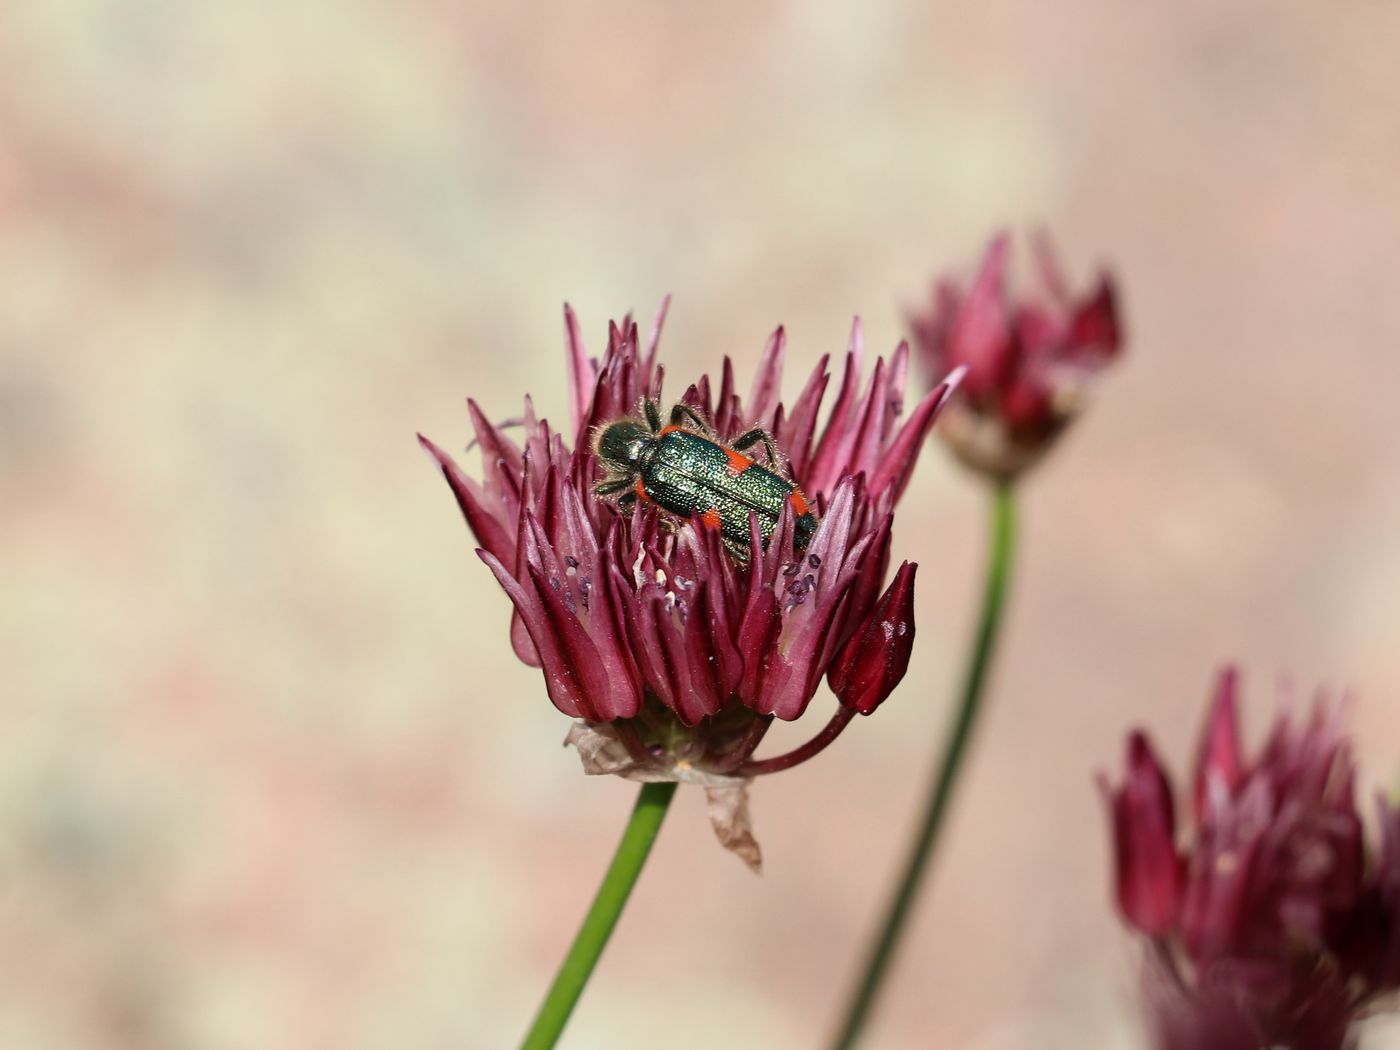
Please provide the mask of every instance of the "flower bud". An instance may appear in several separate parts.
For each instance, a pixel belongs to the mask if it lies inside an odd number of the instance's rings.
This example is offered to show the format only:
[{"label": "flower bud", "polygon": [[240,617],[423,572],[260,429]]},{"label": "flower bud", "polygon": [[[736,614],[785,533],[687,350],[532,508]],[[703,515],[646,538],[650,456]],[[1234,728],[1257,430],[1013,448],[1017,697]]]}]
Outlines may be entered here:
[{"label": "flower bud", "polygon": [[1039,460],[1083,406],[1084,394],[1098,371],[1121,350],[1122,335],[1112,280],[1104,275],[1088,295],[1072,297],[1046,237],[1034,240],[1040,287],[1015,298],[1007,289],[1011,238],[1003,232],[994,238],[978,272],[966,289],[949,278],[936,283],[930,305],[910,316],[913,342],[931,375],[940,376],[961,365],[968,369],[959,394],[949,407],[940,434],[958,458],[968,467],[997,480],[1011,479]]},{"label": "flower bud", "polygon": [[1144,733],[1134,731],[1129,741],[1124,785],[1110,793],[1116,861],[1116,887],[1119,906],[1127,920],[1146,933],[1159,936],[1175,923],[1182,893],[1183,867],[1175,845],[1175,815],[1170,785]]},{"label": "flower bud", "polygon": [[847,641],[828,676],[829,683],[843,705],[865,715],[872,713],[891,693],[906,673],[915,634],[914,607],[914,579],[918,565],[904,561],[890,585],[877,602],[866,624]]}]

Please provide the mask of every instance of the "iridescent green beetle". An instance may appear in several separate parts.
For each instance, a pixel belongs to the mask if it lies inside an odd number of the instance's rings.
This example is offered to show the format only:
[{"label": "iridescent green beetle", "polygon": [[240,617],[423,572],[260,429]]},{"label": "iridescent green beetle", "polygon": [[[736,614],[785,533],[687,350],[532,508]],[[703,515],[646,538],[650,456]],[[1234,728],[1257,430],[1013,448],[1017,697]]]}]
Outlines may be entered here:
[{"label": "iridescent green beetle", "polygon": [[[621,419],[599,429],[593,448],[610,475],[594,488],[600,498],[621,494],[619,505],[625,507],[640,499],[682,517],[698,516],[705,527],[719,530],[726,547],[741,560],[747,560],[750,550],[750,513],[756,516],[765,544],[774,531],[786,504],[791,506],[795,520],[794,544],[797,550],[805,549],[817,526],[817,519],[799,486],[779,472],[785,468],[772,437],[762,428],[751,429],[728,445],[722,444],[696,412],[682,403],[671,410],[669,424],[663,427],[658,405],[648,399],[642,405],[644,420]],[[759,464],[744,451],[762,444],[767,456],[767,466]]]}]

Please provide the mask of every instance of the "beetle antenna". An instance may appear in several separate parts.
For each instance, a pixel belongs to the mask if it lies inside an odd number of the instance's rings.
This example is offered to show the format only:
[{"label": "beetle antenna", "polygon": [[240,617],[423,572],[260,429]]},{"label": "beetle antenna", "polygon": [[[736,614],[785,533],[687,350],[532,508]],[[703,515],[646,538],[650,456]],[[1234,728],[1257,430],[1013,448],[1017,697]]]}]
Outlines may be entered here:
[{"label": "beetle antenna", "polygon": [[[494,424],[497,430],[501,430],[523,426],[525,422],[524,418],[511,418]],[[470,452],[480,443],[478,438],[473,438],[465,447],[465,452]]]}]

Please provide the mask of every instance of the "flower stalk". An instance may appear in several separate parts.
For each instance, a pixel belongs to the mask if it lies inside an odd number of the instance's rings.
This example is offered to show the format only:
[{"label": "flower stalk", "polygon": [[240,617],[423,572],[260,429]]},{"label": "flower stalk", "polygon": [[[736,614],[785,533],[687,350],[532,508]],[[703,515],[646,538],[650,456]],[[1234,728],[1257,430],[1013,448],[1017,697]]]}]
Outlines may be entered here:
[{"label": "flower stalk", "polygon": [[750,760],[738,770],[741,776],[753,777],[782,771],[806,761],[822,751],[842,732],[855,716],[855,710],[844,706],[838,706],[837,710],[829,721],[817,735],[798,747],[788,752],[762,760]]},{"label": "flower stalk", "polygon": [[677,787],[675,782],[643,784],[626,828],[592,903],[521,1046],[521,1050],[547,1050],[555,1046],[608,941],[646,861]]},{"label": "flower stalk", "polygon": [[969,748],[1002,619],[1016,535],[1016,509],[1012,482],[1001,482],[994,485],[991,510],[991,535],[978,629],[973,642],[960,699],[927,799],[924,813],[895,892],[865,964],[861,980],[850,1000],[840,1032],[833,1044],[837,1050],[849,1050],[854,1047],[872,1011],[927,870]]}]

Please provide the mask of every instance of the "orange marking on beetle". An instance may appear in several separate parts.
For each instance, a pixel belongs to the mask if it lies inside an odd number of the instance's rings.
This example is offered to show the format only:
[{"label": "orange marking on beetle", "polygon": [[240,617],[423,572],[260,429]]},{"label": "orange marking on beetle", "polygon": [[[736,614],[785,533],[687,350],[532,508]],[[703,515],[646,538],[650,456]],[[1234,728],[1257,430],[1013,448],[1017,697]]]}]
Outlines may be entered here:
[{"label": "orange marking on beetle", "polygon": [[793,508],[795,515],[800,518],[806,515],[810,512],[810,507],[803,493],[798,489],[793,489],[789,496],[789,500]]},{"label": "orange marking on beetle", "polygon": [[720,529],[722,525],[722,518],[719,510],[713,507],[703,512],[701,516],[701,521],[704,526],[711,529]]},{"label": "orange marking on beetle", "polygon": [[683,426],[678,424],[665,425],[659,433],[657,437],[663,437],[672,432],[683,432],[687,429]]},{"label": "orange marking on beetle", "polygon": [[646,490],[643,480],[639,478],[635,481],[634,490],[639,499],[645,502],[651,500]]},{"label": "orange marking on beetle", "polygon": [[728,460],[730,474],[736,477],[753,465],[754,461],[749,457],[735,450],[725,447],[724,451]]}]

